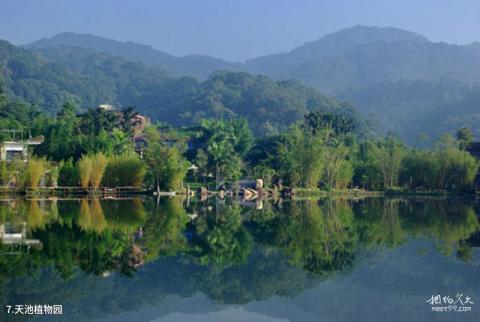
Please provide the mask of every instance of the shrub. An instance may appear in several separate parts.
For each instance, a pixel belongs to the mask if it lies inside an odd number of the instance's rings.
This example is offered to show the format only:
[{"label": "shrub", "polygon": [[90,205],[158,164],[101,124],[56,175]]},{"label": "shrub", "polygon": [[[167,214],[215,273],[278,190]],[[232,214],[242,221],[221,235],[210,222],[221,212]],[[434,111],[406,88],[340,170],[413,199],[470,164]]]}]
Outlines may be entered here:
[{"label": "shrub", "polygon": [[181,188],[184,179],[188,171],[189,163],[184,158],[179,150],[175,147],[172,148],[153,143],[148,146],[145,155],[145,159],[148,166],[158,192],[160,188],[168,190],[176,190]]},{"label": "shrub", "polygon": [[46,163],[45,159],[42,159],[32,158],[27,164],[25,182],[27,187],[36,188],[37,188],[42,177],[44,176],[45,172],[45,163]]},{"label": "shrub", "polygon": [[90,180],[92,173],[92,160],[91,158],[87,156],[83,156],[78,162],[78,170],[81,187],[86,188],[88,188],[90,181]]},{"label": "shrub", "polygon": [[93,155],[91,160],[92,166],[92,168],[90,178],[90,184],[95,188],[101,187],[100,186],[105,170],[108,161],[106,157],[103,153],[98,153],[94,155]]},{"label": "shrub", "polygon": [[135,154],[122,154],[124,155],[114,156],[108,160],[103,181],[104,185],[112,187],[117,186],[130,186],[139,187],[142,185],[146,171],[146,166],[142,160]]},{"label": "shrub", "polygon": [[99,188],[107,165],[108,159],[104,154],[100,152],[93,155],[84,156],[79,160],[78,164],[78,168],[81,186],[86,189],[89,185],[95,188]]},{"label": "shrub", "polygon": [[5,186],[7,186],[9,182],[10,176],[7,166],[7,162],[5,161],[1,161],[0,164],[0,179],[1,183],[0,185]]},{"label": "shrub", "polygon": [[[79,180],[79,169],[76,168],[71,158],[67,161],[62,163],[60,166],[58,182],[60,186],[75,186],[78,184]],[[88,182],[87,185],[88,187]]]}]

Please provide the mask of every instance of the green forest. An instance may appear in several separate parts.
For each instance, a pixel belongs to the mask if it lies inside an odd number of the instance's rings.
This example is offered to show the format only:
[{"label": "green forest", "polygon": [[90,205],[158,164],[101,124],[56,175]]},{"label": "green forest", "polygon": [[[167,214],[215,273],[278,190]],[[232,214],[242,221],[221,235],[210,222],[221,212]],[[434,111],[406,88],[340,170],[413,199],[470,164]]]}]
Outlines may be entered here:
[{"label": "green forest", "polygon": [[[468,15],[451,7],[399,4],[351,5],[364,23],[400,17],[404,26],[424,32],[426,36],[394,27],[355,26],[328,33],[339,26],[350,25],[356,14],[345,14],[346,3],[340,5],[341,16],[336,16],[333,3],[224,3],[220,1],[177,6],[176,1],[90,5],[87,1],[60,6],[43,4],[6,4],[0,43],[0,301],[5,304],[0,320],[22,321],[43,319],[53,305],[58,321],[205,321],[346,321],[433,320],[442,312],[465,312],[466,319],[477,317],[473,303],[479,298],[480,192],[480,42],[469,43]],[[423,12],[437,13],[426,21]],[[462,26],[455,26],[457,17],[464,19]],[[403,9],[415,14],[401,15]]]},{"label": "green forest", "polygon": [[[478,161],[466,151],[474,140],[476,127],[471,130],[467,127],[475,118],[464,116],[464,123],[439,96],[429,119],[439,125],[448,113],[457,120],[455,131],[448,130],[442,135],[421,135],[413,148],[394,132],[385,132],[378,127],[378,117],[361,115],[353,104],[322,95],[319,91],[296,80],[275,80],[266,76],[249,74],[245,72],[217,71],[202,80],[191,77],[173,77],[154,64],[128,60],[125,55],[112,55],[122,47],[120,43],[110,43],[108,53],[85,46],[72,47],[65,44],[29,46],[30,50],[1,41],[0,46],[0,130],[20,130],[25,135],[42,139],[43,143],[32,149],[30,163],[4,162],[0,166],[1,185],[24,189],[42,186],[76,186],[87,188],[129,186],[147,190],[184,191],[186,183],[217,189],[221,186],[233,187],[239,179],[263,179],[266,189],[281,190],[284,186],[306,191],[342,191],[354,189],[395,192],[474,192]],[[378,87],[368,95],[368,105],[390,106],[399,100],[394,97],[398,86],[389,87],[372,84]],[[371,36],[383,39],[393,32],[401,41],[408,40],[426,44],[424,40],[413,35],[391,30],[376,31]],[[437,85],[424,87],[404,81],[403,86],[409,91],[416,88],[417,94],[409,97],[421,97],[426,92],[439,92]],[[476,95],[461,95],[467,115],[476,101]],[[96,107],[106,103],[125,107],[112,111]],[[352,101],[367,100],[353,89],[349,94]],[[428,128],[432,123],[425,123],[422,127],[429,133],[438,134],[439,128]],[[349,39],[351,33],[371,31],[361,29],[339,34]],[[7,132],[0,132],[0,140],[7,140],[11,135]],[[393,123],[400,120],[394,113],[386,117]],[[413,114],[414,101],[407,101],[408,110]],[[447,89],[449,82],[437,84]],[[137,115],[146,120],[138,123]],[[96,40],[98,45],[106,40]],[[463,108],[461,103],[455,111]]]},{"label": "green forest", "polygon": [[298,81],[276,81],[264,76],[256,76],[242,72],[216,72],[203,82],[189,76],[177,78],[169,76],[161,69],[147,66],[87,49],[73,48],[52,49],[40,55],[4,42],[0,40],[0,63],[5,71],[3,75],[3,83],[7,96],[14,101],[23,101],[52,116],[56,114],[65,102],[73,102],[79,111],[85,110],[106,103],[122,106],[136,106],[139,112],[151,118],[175,126],[182,126],[196,124],[203,118],[219,118],[224,119],[243,117],[247,119],[254,133],[261,135],[274,134],[286,129],[292,123],[299,120],[309,111],[319,109],[350,108],[349,104],[326,97],[317,90],[304,86]]},{"label": "green forest", "polygon": [[[101,79],[100,86],[128,78],[130,73],[136,77],[141,73],[147,74],[138,67],[131,71],[135,64],[164,71],[169,78],[186,80],[182,77],[191,77],[204,81],[218,71],[246,72],[256,75],[265,75],[277,81],[293,79],[341,101],[350,101],[360,113],[375,123],[377,131],[382,133],[395,132],[410,145],[432,146],[439,136],[465,126],[470,127],[476,136],[480,135],[477,125],[479,120],[478,106],[480,53],[480,47],[477,42],[469,45],[459,45],[435,42],[420,34],[392,27],[355,26],[337,31],[297,47],[286,53],[273,54],[248,60],[242,63],[234,63],[207,56],[194,56],[176,57],[148,46],[135,43],[118,41],[85,34],[63,33],[34,42],[24,48],[39,55],[47,61],[56,63],[73,73],[79,73],[84,78]],[[147,106],[153,110],[164,108],[163,100],[157,97],[152,101],[148,99],[139,104],[133,104],[120,94],[118,98],[120,105]],[[246,101],[247,110],[243,110],[239,115],[253,120],[249,114],[261,108],[283,111],[283,107],[276,105],[255,106]],[[167,90],[183,95],[182,86],[176,86],[174,81]],[[122,61],[134,64],[125,69],[117,67],[109,71],[110,66],[117,66]],[[419,142],[419,137],[427,135],[429,140]],[[134,93],[143,95],[140,88]]]},{"label": "green forest", "polygon": [[[43,139],[43,143],[34,147],[30,161],[26,163],[20,160],[13,162],[3,161],[0,167],[2,186],[12,185],[27,188],[38,188],[42,177],[46,177],[45,184],[51,186],[76,186],[97,188],[101,187],[132,186],[150,190],[183,191],[185,181],[213,186],[216,190],[221,184],[232,188],[240,178],[263,179],[266,189],[281,189],[285,186],[316,191],[342,191],[353,188],[377,191],[430,191],[473,192],[479,162],[465,150],[475,138],[468,128],[459,129],[455,138],[448,134],[440,138],[433,148],[423,149],[409,147],[393,134],[380,139],[369,134],[364,123],[348,110],[316,111],[305,114],[304,118],[275,135],[255,136],[247,120],[242,118],[217,119],[203,119],[195,126],[173,127],[160,123],[147,123],[138,134],[137,113],[133,108],[111,111],[99,108],[77,113],[74,104],[65,104],[54,117],[38,112],[34,107],[2,98],[0,127],[20,130]],[[140,137],[142,146],[139,152],[135,137]],[[8,133],[2,133],[4,139],[8,139]],[[190,171],[193,164],[197,170]]]},{"label": "green forest", "polygon": [[42,111],[54,116],[65,102],[74,102],[81,111],[106,103],[122,106],[136,106],[138,111],[156,121],[165,122],[174,126],[192,125],[204,118],[246,117],[255,135],[279,134],[309,111],[347,106],[351,106],[371,124],[375,131],[383,135],[393,131],[410,145],[432,147],[441,135],[448,132],[453,134],[458,128],[467,127],[478,137],[478,84],[479,44],[460,46],[429,41],[425,36],[399,29],[358,26],[339,31],[298,47],[287,53],[264,56],[241,63],[233,63],[210,57],[197,55],[178,57],[156,50],[150,46],[87,35],[64,33],[20,47],[0,40],[0,59],[1,71],[8,97],[35,105]]}]

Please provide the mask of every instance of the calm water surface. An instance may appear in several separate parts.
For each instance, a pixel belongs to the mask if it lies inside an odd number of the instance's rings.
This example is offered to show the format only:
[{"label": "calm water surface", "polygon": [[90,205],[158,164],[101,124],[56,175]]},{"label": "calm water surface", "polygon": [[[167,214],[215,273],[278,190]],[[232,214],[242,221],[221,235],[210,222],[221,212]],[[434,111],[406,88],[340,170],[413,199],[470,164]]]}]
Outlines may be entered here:
[{"label": "calm water surface", "polygon": [[[177,198],[159,200],[147,198],[116,201],[83,200],[57,201],[12,199],[0,201],[0,232],[2,239],[0,262],[0,293],[2,305],[29,304],[62,305],[63,315],[9,315],[3,306],[2,321],[230,321],[480,321],[480,240],[478,215],[480,207],[473,199],[458,198],[440,199],[431,198],[299,201],[268,201],[245,203],[229,200],[185,200]],[[432,306],[445,307],[450,300],[464,302],[469,297],[470,312],[432,312]],[[433,305],[426,301],[439,294],[441,303]]]}]

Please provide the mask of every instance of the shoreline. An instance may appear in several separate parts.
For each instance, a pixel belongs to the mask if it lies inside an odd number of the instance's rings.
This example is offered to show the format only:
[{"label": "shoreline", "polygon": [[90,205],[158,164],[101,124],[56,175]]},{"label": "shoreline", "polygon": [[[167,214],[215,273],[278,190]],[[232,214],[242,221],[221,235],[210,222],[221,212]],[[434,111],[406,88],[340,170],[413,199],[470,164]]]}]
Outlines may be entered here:
[{"label": "shoreline", "polygon": [[[44,187],[21,189],[10,187],[0,187],[0,195],[9,196],[44,197],[90,197],[109,198],[140,195],[143,196],[159,196],[163,197],[184,196],[200,196],[207,197],[211,196],[228,197],[245,197],[242,194],[230,192],[226,193],[222,190],[208,190],[203,193],[193,190],[165,191],[159,192],[140,188],[130,187],[117,187],[113,188],[103,187],[95,189],[91,189],[78,187]],[[321,198],[338,197],[352,199],[374,197],[419,197],[417,196],[445,197],[480,196],[479,191],[474,191],[468,192],[441,190],[426,191],[404,190],[387,190],[383,191],[379,190],[373,191],[362,189],[354,189],[329,190],[301,188],[287,188],[289,193],[273,189],[264,189],[252,198],[244,198],[247,199],[262,199],[275,197],[290,198]]]}]

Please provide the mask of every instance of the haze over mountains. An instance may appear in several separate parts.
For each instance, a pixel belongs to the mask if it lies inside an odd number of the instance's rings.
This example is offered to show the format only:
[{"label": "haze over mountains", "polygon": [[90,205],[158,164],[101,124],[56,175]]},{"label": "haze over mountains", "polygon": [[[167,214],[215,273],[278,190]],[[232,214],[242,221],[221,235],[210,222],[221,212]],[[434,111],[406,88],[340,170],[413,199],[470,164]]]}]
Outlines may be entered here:
[{"label": "haze over mountains", "polygon": [[[243,115],[255,120],[255,112],[263,115],[260,126],[269,126],[268,118],[288,110],[298,118],[304,110],[320,107],[342,105],[300,84],[275,82],[262,77],[223,75],[221,80],[201,82],[217,71],[243,71],[253,74],[265,75],[279,81],[295,79],[341,101],[349,101],[363,114],[375,120],[382,131],[395,131],[410,142],[416,142],[420,133],[425,132],[432,138],[462,126],[470,126],[479,137],[480,105],[480,43],[463,46],[432,42],[418,34],[394,28],[356,26],[333,33],[285,53],[266,56],[242,62],[230,62],[206,56],[194,56],[176,57],[144,45],[131,42],[120,42],[90,35],[62,33],[48,39],[43,39],[26,46],[26,50],[10,47],[8,51],[17,53],[14,60],[5,48],[0,53],[0,62],[4,65],[2,69],[10,94],[30,100],[38,94],[25,90],[25,84],[35,87],[39,81],[48,81],[49,86],[36,89],[40,91],[50,90],[59,93],[49,96],[73,97],[83,106],[92,106],[101,101],[122,104],[135,104],[139,109],[158,110],[154,115],[160,118],[181,108],[182,116],[175,116],[176,120],[189,118],[194,113],[196,119],[202,116],[229,115]],[[32,52],[38,53],[29,59],[38,72],[23,78],[18,76],[29,69],[17,62]],[[282,96],[285,104],[277,97],[285,84],[289,84],[288,94]],[[2,47],[12,46],[2,42]],[[297,110],[292,106],[303,105]],[[60,75],[68,75],[64,81]],[[171,114],[166,120],[171,121]]]},{"label": "haze over mountains", "polygon": [[300,46],[287,53],[275,54],[254,59],[241,63],[233,63],[207,56],[192,56],[176,57],[154,49],[150,46],[129,42],[122,42],[85,34],[61,33],[47,39],[43,39],[26,46],[41,52],[53,47],[78,47],[92,49],[118,56],[130,61],[135,61],[151,66],[158,66],[173,76],[192,76],[204,79],[217,70],[247,71],[253,73],[266,75],[278,79],[299,79],[328,93],[333,94],[346,88],[361,88],[384,81],[401,80],[417,80],[450,79],[462,82],[476,81],[480,80],[480,70],[472,66],[480,62],[480,43],[474,43],[468,46],[462,46],[431,42],[425,37],[418,34],[390,27],[385,28],[357,26],[327,35],[320,39]]},{"label": "haze over mountains", "polygon": [[224,61],[220,59],[207,56],[193,55],[181,57],[177,57],[155,49],[150,46],[132,42],[122,42],[92,35],[64,32],[56,35],[50,38],[44,38],[25,47],[42,52],[57,47],[77,47],[95,50],[124,58],[125,60],[138,62],[150,66],[155,66],[160,67],[172,76],[191,76],[203,79],[207,78],[211,73],[217,70],[229,69],[233,69],[235,64]]}]

